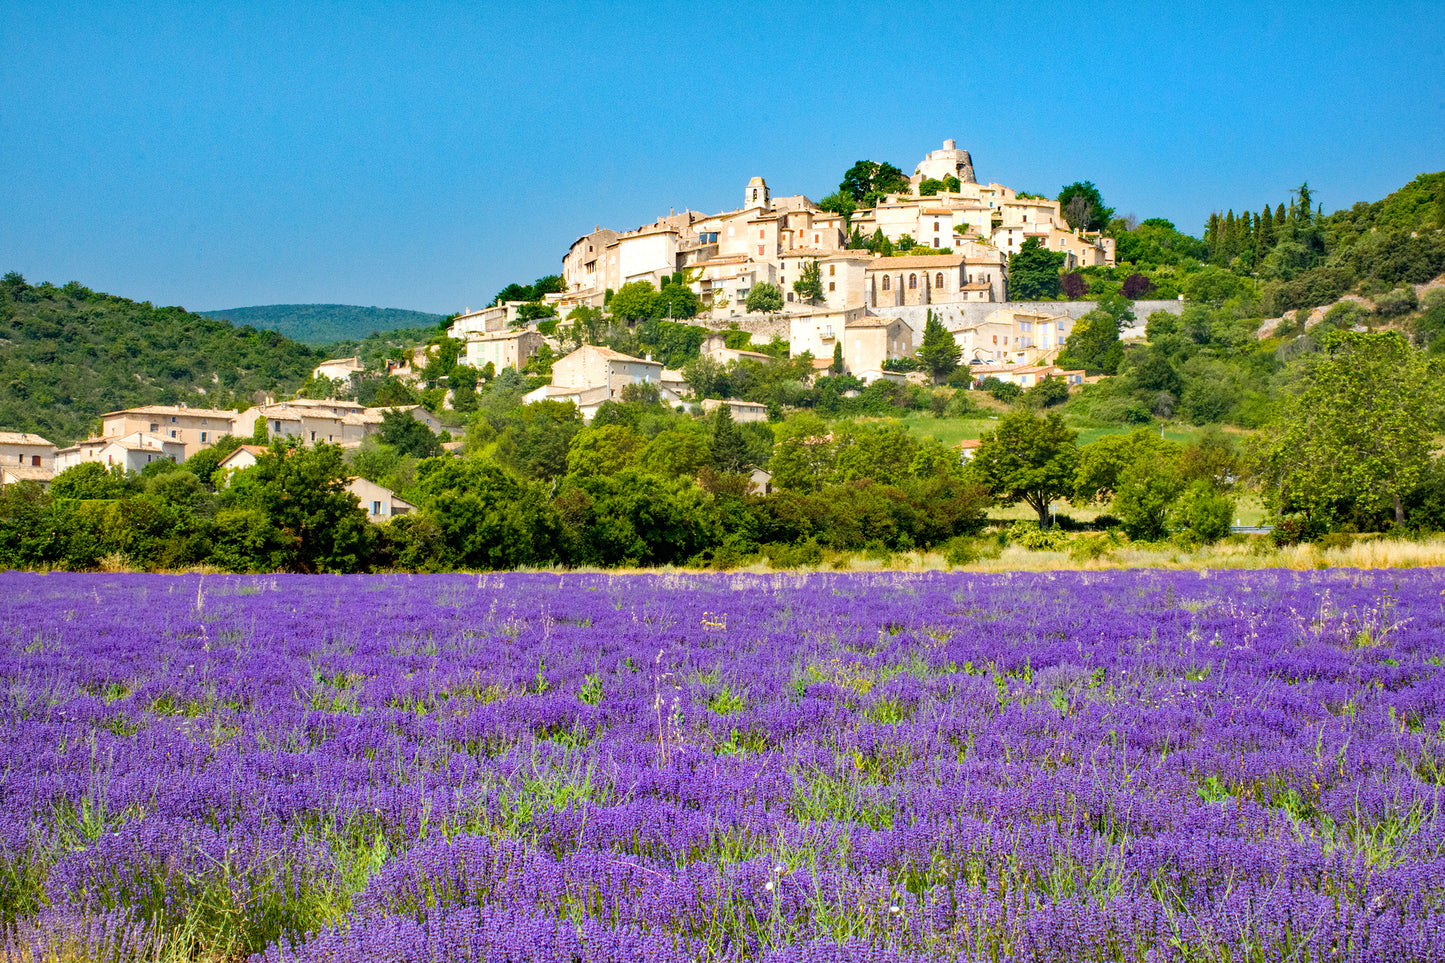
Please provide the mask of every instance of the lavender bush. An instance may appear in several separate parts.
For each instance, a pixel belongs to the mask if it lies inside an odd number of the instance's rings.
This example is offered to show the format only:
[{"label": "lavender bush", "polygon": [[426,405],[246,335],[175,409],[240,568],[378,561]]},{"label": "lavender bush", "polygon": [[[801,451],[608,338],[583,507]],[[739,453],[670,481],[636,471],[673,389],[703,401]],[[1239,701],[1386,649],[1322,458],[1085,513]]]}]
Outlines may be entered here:
[{"label": "lavender bush", "polygon": [[1,574],[0,916],[8,960],[519,961],[1445,960],[1445,595],[1434,571],[654,576],[173,577]]}]

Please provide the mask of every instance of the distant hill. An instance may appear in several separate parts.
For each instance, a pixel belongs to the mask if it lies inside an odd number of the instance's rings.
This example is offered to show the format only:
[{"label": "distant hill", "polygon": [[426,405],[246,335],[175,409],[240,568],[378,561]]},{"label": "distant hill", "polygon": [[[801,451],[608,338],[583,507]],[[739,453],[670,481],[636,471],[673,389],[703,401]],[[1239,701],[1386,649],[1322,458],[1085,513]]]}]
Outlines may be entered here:
[{"label": "distant hill", "polygon": [[61,447],[90,436],[104,412],[149,404],[187,404],[198,407],[225,408],[247,403],[258,389],[282,397],[294,393],[324,356],[319,350],[268,330],[237,326],[174,307],[161,307],[92,291],[75,281],[60,288],[47,283],[33,285],[13,271],[0,279],[0,430],[37,432]]},{"label": "distant hill", "polygon": [[436,328],[445,316],[409,310],[334,304],[291,304],[244,307],[202,312],[207,317],[228,320],[238,325],[246,324],[259,329],[276,331],[294,340],[315,345],[332,344],[344,341],[359,341],[374,332],[386,332],[398,329]]}]

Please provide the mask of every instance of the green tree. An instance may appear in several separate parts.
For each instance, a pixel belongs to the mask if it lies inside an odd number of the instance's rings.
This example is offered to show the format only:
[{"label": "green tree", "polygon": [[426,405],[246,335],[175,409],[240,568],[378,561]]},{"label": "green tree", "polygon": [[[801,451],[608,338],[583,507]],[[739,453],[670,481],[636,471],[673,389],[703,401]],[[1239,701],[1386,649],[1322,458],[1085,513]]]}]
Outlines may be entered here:
[{"label": "green tree", "polygon": [[926,321],[918,356],[935,381],[941,381],[958,368],[962,355],[962,350],[954,336],[946,329],[941,321],[930,309],[926,313]]},{"label": "green tree", "polygon": [[891,193],[907,193],[910,189],[909,178],[898,168],[890,163],[859,160],[846,172],[838,192],[848,195],[856,202],[865,207],[873,206],[880,195]]},{"label": "green tree", "polygon": [[432,457],[444,453],[441,439],[425,425],[413,417],[409,412],[394,408],[384,411],[378,434],[381,442],[394,448],[403,454],[418,458]]},{"label": "green tree", "polygon": [[771,313],[781,310],[783,305],[783,295],[777,286],[767,282],[761,282],[750,290],[745,301],[745,308],[750,313]]},{"label": "green tree", "polygon": [[1442,387],[1439,372],[1397,332],[1369,333],[1330,330],[1322,339],[1319,353],[1305,356],[1298,369],[1294,389],[1285,401],[1279,423],[1270,431],[1260,467],[1264,485],[1278,514],[1301,513],[1317,523],[1330,524],[1352,518],[1363,521],[1391,511],[1396,525],[1405,524],[1404,498],[1420,478],[1428,463],[1441,422]]},{"label": "green tree", "polygon": [[710,446],[711,466],[719,472],[730,473],[742,473],[751,468],[749,446],[734,421],[730,405],[725,402],[718,406],[712,420],[712,438]]},{"label": "green tree", "polygon": [[844,361],[842,340],[835,341],[833,353],[832,362],[829,369],[830,373],[835,376],[842,375],[844,371]]},{"label": "green tree", "polygon": [[510,569],[525,565],[548,564],[558,559],[560,530],[558,520],[540,487],[521,481],[493,462],[480,456],[463,459],[441,458],[428,459],[418,465],[415,495],[419,510],[436,525],[447,553],[445,568]]},{"label": "green tree", "polygon": [[687,319],[695,317],[701,308],[701,303],[696,295],[686,284],[676,281],[665,284],[655,295],[652,308],[653,316],[657,318],[676,319]]},{"label": "green tree", "polygon": [[822,300],[824,295],[820,266],[817,260],[810,260],[802,269],[800,276],[793,284],[793,289],[805,302],[816,303]]},{"label": "green tree", "polygon": [[1060,367],[1083,367],[1091,373],[1117,374],[1123,355],[1120,333],[1122,327],[1133,327],[1135,320],[1131,303],[1121,296],[1116,295],[1100,299],[1099,306],[1076,321],[1058,358]]},{"label": "green tree", "polygon": [[1090,231],[1102,231],[1114,215],[1113,209],[1105,206],[1099,191],[1091,181],[1084,181],[1071,184],[1063,188],[1057,198],[1063,216],[1072,228]]},{"label": "green tree", "polygon": [[1035,237],[1028,237],[1019,250],[1008,258],[1008,292],[1010,300],[1023,301],[1056,298],[1060,292],[1060,273],[1065,257],[1064,253],[1050,251]]},{"label": "green tree", "polygon": [[619,320],[632,322],[655,316],[655,306],[658,292],[650,281],[640,280],[625,284],[615,292],[608,305],[612,316]]},{"label": "green tree", "polygon": [[522,406],[515,420],[503,432],[498,440],[497,455],[504,463],[526,478],[556,478],[566,473],[568,450],[572,439],[582,427],[581,415],[573,403],[553,400],[544,400]]},{"label": "green tree", "polygon": [[256,465],[234,474],[223,498],[223,507],[258,510],[276,530],[266,568],[309,573],[362,571],[366,568],[373,531],[356,497],[346,489],[348,474],[340,446],[321,444],[308,448],[294,441],[278,441],[258,457]]},{"label": "green tree", "polygon": [[645,442],[631,427],[620,424],[584,427],[572,440],[568,453],[568,475],[593,475],[614,474],[631,464]]},{"label": "green tree", "polygon": [[1184,487],[1178,469],[1177,460],[1156,447],[1145,450],[1120,473],[1118,489],[1113,502],[1112,512],[1120,519],[1130,539],[1154,541],[1168,537],[1170,511]]},{"label": "green tree", "polygon": [[1005,505],[1023,501],[1037,512],[1040,528],[1048,525],[1050,503],[1056,498],[1065,497],[1073,491],[1078,460],[1077,433],[1067,428],[1057,413],[1040,418],[1026,411],[1016,411],[1003,416],[995,430],[984,435],[969,465],[971,474],[980,481],[997,503]]}]

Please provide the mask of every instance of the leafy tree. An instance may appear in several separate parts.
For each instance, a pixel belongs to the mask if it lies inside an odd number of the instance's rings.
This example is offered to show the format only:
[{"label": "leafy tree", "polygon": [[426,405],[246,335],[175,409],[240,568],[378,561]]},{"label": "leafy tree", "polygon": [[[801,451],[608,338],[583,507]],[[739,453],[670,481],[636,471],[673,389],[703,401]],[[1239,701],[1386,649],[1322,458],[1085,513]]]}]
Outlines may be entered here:
[{"label": "leafy tree", "polygon": [[946,329],[941,321],[930,309],[926,313],[926,321],[918,356],[935,381],[940,381],[957,369],[962,356],[962,350],[954,336]]},{"label": "leafy tree", "polygon": [[691,392],[694,399],[699,400],[706,398],[719,397],[726,394],[727,380],[724,368],[715,358],[699,355],[686,363],[682,369],[683,377]]},{"label": "leafy tree", "polygon": [[1070,299],[1076,299],[1084,297],[1088,292],[1088,285],[1082,274],[1076,270],[1062,275],[1060,281],[1062,293]]},{"label": "leafy tree", "polygon": [[464,459],[436,458],[423,461],[418,467],[414,495],[420,511],[435,524],[447,553],[444,568],[510,569],[525,565],[548,564],[558,559],[560,529],[558,520],[541,488],[519,480],[494,462],[478,456]]},{"label": "leafy tree", "polygon": [[810,260],[802,269],[800,276],[793,284],[793,289],[805,302],[816,303],[824,298],[824,293],[820,267],[817,260]]},{"label": "leafy tree", "polygon": [[595,425],[584,428],[572,439],[568,452],[568,475],[593,475],[614,474],[631,465],[644,443],[644,439],[628,426],[620,424],[606,424],[599,426]]},{"label": "leafy tree", "polygon": [[1000,505],[1005,505],[1023,501],[1037,512],[1040,528],[1048,526],[1049,505],[1056,498],[1065,497],[1073,491],[1078,460],[1077,433],[1067,428],[1057,413],[1040,418],[1026,411],[1015,411],[1003,416],[995,430],[985,434],[969,465],[970,472]]},{"label": "leafy tree", "polygon": [[609,303],[611,314],[616,319],[631,322],[655,316],[655,305],[657,298],[657,292],[651,281],[641,280],[625,284],[615,292]]},{"label": "leafy tree", "polygon": [[844,360],[842,339],[835,341],[833,352],[832,362],[830,366],[830,373],[836,376],[844,373]]},{"label": "leafy tree", "polygon": [[750,290],[745,301],[745,308],[750,313],[771,313],[781,310],[783,305],[783,295],[776,285],[766,282],[761,282]]},{"label": "leafy tree", "polygon": [[553,400],[544,400],[522,406],[516,418],[499,437],[497,453],[502,462],[527,478],[555,478],[567,472],[567,453],[572,439],[582,427],[581,417],[574,403]]},{"label": "leafy tree", "polygon": [[696,294],[686,285],[680,282],[669,282],[662,287],[654,297],[652,309],[653,317],[670,319],[684,319],[696,317],[702,305]]},{"label": "leafy tree", "polygon": [[1234,517],[1235,504],[1232,500],[1205,480],[1199,479],[1189,483],[1175,506],[1175,517],[1191,535],[1200,541],[1210,543],[1220,540],[1229,534]]},{"label": "leafy tree", "polygon": [[113,465],[108,467],[98,462],[84,462],[56,474],[49,485],[49,494],[52,498],[93,499],[117,499],[134,491],[134,485],[122,467]]},{"label": "leafy tree", "polygon": [[393,408],[384,412],[378,435],[381,442],[391,446],[401,453],[420,459],[442,454],[445,450],[439,437],[425,425],[418,421],[408,412]]},{"label": "leafy tree", "polygon": [[1116,374],[1123,356],[1120,334],[1121,327],[1133,327],[1135,320],[1131,303],[1120,295],[1100,299],[1099,306],[1076,321],[1067,339],[1058,360],[1059,365],[1065,367],[1082,367],[1092,373]]},{"label": "leafy tree", "polygon": [[851,222],[851,218],[857,207],[857,203],[854,197],[840,190],[821,199],[818,203],[819,210],[838,214],[844,218],[845,229]]},{"label": "leafy tree", "polygon": [[645,472],[666,477],[695,477],[700,469],[710,464],[713,458],[710,445],[710,438],[703,422],[688,421],[663,430],[649,440],[638,455],[637,464]]},{"label": "leafy tree", "polygon": [[257,510],[276,531],[263,539],[269,547],[265,567],[274,570],[306,572],[353,572],[365,569],[373,533],[356,497],[345,488],[348,475],[340,446],[324,444],[307,447],[295,440],[279,441],[257,458],[257,464],[233,475],[223,498],[223,507]]},{"label": "leafy tree", "polygon": [[886,194],[908,193],[910,188],[909,178],[897,167],[889,163],[859,160],[846,172],[838,192],[847,195],[862,206],[869,207],[875,206],[879,197]]},{"label": "leafy tree", "polygon": [[1057,198],[1062,214],[1072,228],[1090,231],[1102,231],[1113,216],[1113,209],[1106,207],[1098,190],[1092,182],[1084,181],[1071,184],[1063,188]]},{"label": "leafy tree", "polygon": [[1037,237],[1028,237],[1021,246],[1020,250],[1009,257],[1008,266],[1008,291],[1010,300],[1021,301],[1057,298],[1060,291],[1060,271],[1066,255],[1062,252],[1054,252],[1047,249]]},{"label": "leafy tree", "polygon": [[1155,290],[1155,284],[1145,275],[1135,272],[1126,277],[1120,289],[1120,293],[1125,297],[1131,300],[1136,300]]},{"label": "leafy tree", "polygon": [[944,188],[944,181],[934,178],[924,178],[918,186],[918,196],[934,196],[940,193]]},{"label": "leafy tree", "polygon": [[1035,408],[1041,408],[1050,407],[1067,401],[1069,396],[1069,388],[1067,382],[1060,378],[1050,376],[1038,382],[1032,387],[1026,390],[1023,395],[1024,403]]},{"label": "leafy tree", "polygon": [[1300,362],[1293,392],[1286,398],[1279,423],[1269,433],[1260,468],[1264,486],[1278,514],[1300,513],[1319,525],[1349,520],[1365,524],[1391,511],[1396,525],[1404,525],[1404,498],[1420,478],[1431,458],[1434,434],[1439,430],[1442,393],[1439,372],[1397,332],[1363,333],[1330,330],[1321,340],[1319,353],[1305,356]]},{"label": "leafy tree", "polygon": [[1146,541],[1161,540],[1169,535],[1168,516],[1183,487],[1175,461],[1157,449],[1148,449],[1123,470],[1119,477],[1119,486],[1113,502],[1112,511],[1120,520],[1131,539]]}]

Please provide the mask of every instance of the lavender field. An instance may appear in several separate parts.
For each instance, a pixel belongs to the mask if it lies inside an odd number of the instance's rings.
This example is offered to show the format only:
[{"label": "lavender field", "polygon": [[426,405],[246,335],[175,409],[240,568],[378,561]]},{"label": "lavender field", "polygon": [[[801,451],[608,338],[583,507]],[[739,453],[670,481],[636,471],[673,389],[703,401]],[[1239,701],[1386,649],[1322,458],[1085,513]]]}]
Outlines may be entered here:
[{"label": "lavender field", "polygon": [[987,574],[323,577],[1,574],[0,908],[10,960],[511,961],[1263,961],[1445,960],[1445,580],[1432,570]]}]

